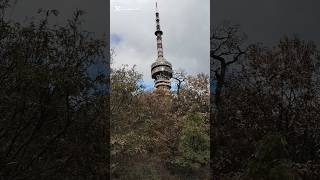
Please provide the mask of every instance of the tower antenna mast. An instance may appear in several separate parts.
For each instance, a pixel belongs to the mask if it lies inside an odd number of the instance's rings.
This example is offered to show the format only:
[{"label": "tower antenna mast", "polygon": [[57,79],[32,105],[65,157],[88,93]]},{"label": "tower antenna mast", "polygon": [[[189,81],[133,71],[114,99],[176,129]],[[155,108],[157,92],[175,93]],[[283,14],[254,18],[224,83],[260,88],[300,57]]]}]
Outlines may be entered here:
[{"label": "tower antenna mast", "polygon": [[162,37],[163,33],[161,30],[160,25],[160,21],[157,3],[156,1],[156,14],[155,12],[156,18],[156,29],[155,34],[157,41],[157,57],[156,62],[152,63],[151,70],[152,78],[155,79],[155,87],[158,89],[165,89],[170,90],[171,86],[170,80],[172,77],[172,67],[171,63],[166,60],[163,55]]}]

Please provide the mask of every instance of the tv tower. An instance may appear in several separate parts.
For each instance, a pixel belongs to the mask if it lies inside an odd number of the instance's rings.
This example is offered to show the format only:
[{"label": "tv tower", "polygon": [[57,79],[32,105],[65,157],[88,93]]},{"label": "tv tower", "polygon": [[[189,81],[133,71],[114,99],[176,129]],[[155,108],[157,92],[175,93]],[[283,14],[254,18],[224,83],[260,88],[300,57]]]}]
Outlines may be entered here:
[{"label": "tv tower", "polygon": [[170,90],[171,88],[171,84],[170,80],[172,77],[172,67],[171,63],[166,60],[163,56],[162,37],[163,33],[160,28],[160,22],[158,9],[157,5],[157,1],[156,3],[156,29],[155,34],[157,41],[157,57],[156,62],[154,62],[151,66],[151,70],[152,78],[155,79],[155,86],[157,89],[161,89]]}]

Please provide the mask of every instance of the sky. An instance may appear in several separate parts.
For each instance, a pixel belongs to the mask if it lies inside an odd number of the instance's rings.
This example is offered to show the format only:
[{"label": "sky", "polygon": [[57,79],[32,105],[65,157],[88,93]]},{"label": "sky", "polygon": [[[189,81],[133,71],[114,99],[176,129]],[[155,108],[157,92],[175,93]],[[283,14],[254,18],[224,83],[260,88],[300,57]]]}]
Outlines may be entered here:
[{"label": "sky", "polygon": [[[161,27],[164,33],[163,38],[164,55],[166,59],[172,63],[174,69],[183,69],[192,74],[200,72],[209,73],[209,19],[212,25],[227,20],[240,25],[243,32],[247,34],[249,42],[262,42],[267,45],[273,45],[279,41],[279,39],[285,35],[297,35],[304,39],[313,41],[320,44],[320,25],[319,21],[320,17],[320,0],[210,0],[187,0],[158,0]],[[73,11],[78,8],[86,11],[84,29],[100,34],[108,32],[107,22],[109,21],[108,12],[110,10],[111,25],[110,30],[111,46],[116,50],[116,56],[112,66],[119,66],[123,64],[137,65],[137,70],[143,74],[145,82],[150,85],[153,85],[153,81],[150,77],[150,66],[156,58],[156,41],[154,33],[155,29],[155,0],[104,0],[17,0],[17,5],[9,12],[11,17],[16,20],[23,21],[27,17],[34,16],[39,8],[52,9],[58,9],[61,15],[55,20],[59,23],[64,23],[67,17],[71,17]],[[108,9],[108,3],[110,3],[110,9]],[[212,18],[209,17],[210,12]]]},{"label": "sky", "polygon": [[[209,41],[210,31],[210,0],[157,0],[159,12],[161,29],[163,32],[163,44],[164,56],[172,65],[174,70],[184,70],[189,74],[205,73],[209,74],[209,51],[210,45]],[[118,67],[123,64],[136,65],[137,71],[143,74],[144,83],[147,89],[153,87],[153,81],[151,77],[151,64],[155,61],[157,56],[156,51],[156,37],[154,34],[156,26],[155,17],[155,0],[111,0],[110,7],[110,33],[111,47],[114,48],[116,55],[112,63],[112,67]]]},{"label": "sky", "polygon": [[[74,11],[78,9],[82,10],[86,13],[82,17],[83,22],[82,29],[91,32],[95,36],[99,38],[106,38],[109,32],[108,23],[109,19],[108,14],[109,7],[108,6],[108,1],[104,0],[11,0],[11,2],[16,2],[8,12],[7,12],[10,19],[24,24],[24,23],[28,24],[32,20],[37,21],[40,17],[43,18],[43,16],[39,16],[37,12],[40,8],[46,10],[50,10],[55,9],[59,11],[59,16],[51,18],[50,23],[61,25],[65,25],[68,19],[72,18]],[[97,61],[89,67],[88,72],[90,76],[94,77],[99,74],[107,72],[107,67],[101,62]]]},{"label": "sky", "polygon": [[277,43],[282,36],[287,35],[291,37],[295,35],[306,40],[311,40],[320,45],[320,38],[319,34],[320,30],[320,0],[213,0],[211,4],[211,14],[213,18],[210,20],[212,25],[219,23],[223,20],[227,20],[240,25],[243,32],[247,34],[249,43],[262,42],[266,45],[273,45]]},{"label": "sky", "polygon": [[59,12],[59,16],[53,19],[53,23],[61,24],[65,24],[67,19],[72,17],[73,13],[76,9],[80,9],[86,12],[83,18],[84,22],[83,24],[83,28],[88,31],[93,32],[99,35],[102,35],[108,32],[108,28],[107,23],[109,21],[108,12],[108,0],[11,0],[11,2],[17,1],[13,8],[8,11],[9,16],[16,21],[23,22],[28,19],[30,20],[31,16],[37,17],[37,12],[39,8],[46,9],[57,9]]}]

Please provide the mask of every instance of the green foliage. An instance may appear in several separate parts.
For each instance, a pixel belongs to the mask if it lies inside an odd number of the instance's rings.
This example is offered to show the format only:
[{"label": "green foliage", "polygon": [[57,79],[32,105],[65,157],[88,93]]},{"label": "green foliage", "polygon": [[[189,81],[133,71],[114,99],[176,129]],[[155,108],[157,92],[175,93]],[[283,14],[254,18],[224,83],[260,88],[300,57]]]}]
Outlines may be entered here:
[{"label": "green foliage", "polygon": [[266,161],[274,159],[281,159],[286,158],[288,157],[287,144],[287,143],[284,137],[280,135],[276,135],[272,134],[271,135],[267,135],[261,139],[258,143],[255,157],[256,157],[257,160],[262,161]]},{"label": "green foliage", "polygon": [[203,116],[199,113],[195,113],[190,115],[186,118],[182,128],[182,130],[179,141],[178,148],[178,155],[175,157],[174,164],[180,168],[189,171],[195,171],[208,164],[210,156],[210,149],[209,140],[210,142],[208,128],[205,124]]},{"label": "green foliage", "polygon": [[136,161],[138,162],[129,165],[122,169],[121,173],[117,174],[117,176],[112,179],[117,179],[136,180],[136,179],[143,180],[160,180],[161,178],[158,173],[157,170],[154,165],[150,162]]},{"label": "green foliage", "polygon": [[256,151],[254,159],[250,161],[248,165],[247,174],[245,179],[260,180],[284,180],[282,179],[291,180],[299,180],[301,179],[298,175],[293,168],[293,163],[291,160],[287,159],[288,157],[287,143],[284,137],[280,135],[270,134],[272,135],[267,135],[258,142]]}]

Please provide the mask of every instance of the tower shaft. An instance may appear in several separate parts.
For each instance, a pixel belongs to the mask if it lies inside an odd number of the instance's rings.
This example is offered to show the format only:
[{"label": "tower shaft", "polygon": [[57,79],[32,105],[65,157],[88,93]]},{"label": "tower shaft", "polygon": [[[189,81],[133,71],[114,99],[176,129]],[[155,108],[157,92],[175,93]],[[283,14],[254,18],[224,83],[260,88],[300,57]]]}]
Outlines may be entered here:
[{"label": "tower shaft", "polygon": [[156,12],[156,29],[155,34],[157,37],[157,47],[158,57],[163,57],[163,53],[162,40],[162,35],[163,33],[160,28],[160,25],[159,12]]},{"label": "tower shaft", "polygon": [[162,38],[163,32],[161,31],[160,24],[159,12],[158,11],[157,2],[156,4],[156,29],[155,33],[157,42],[157,60],[151,66],[151,70],[152,78],[155,79],[155,87],[158,89],[163,89],[170,90],[171,86],[170,80],[172,77],[172,67],[171,63],[167,61],[164,57],[163,53]]}]

